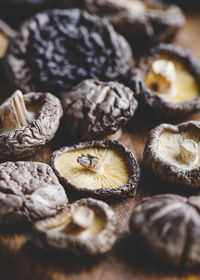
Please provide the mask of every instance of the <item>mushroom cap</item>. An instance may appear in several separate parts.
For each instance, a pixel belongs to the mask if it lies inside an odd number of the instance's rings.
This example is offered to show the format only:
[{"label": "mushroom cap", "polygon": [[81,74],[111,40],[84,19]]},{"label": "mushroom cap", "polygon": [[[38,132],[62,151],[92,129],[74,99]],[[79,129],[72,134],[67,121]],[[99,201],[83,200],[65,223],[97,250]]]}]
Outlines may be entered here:
[{"label": "mushroom cap", "polygon": [[187,198],[177,195],[167,194],[162,195],[157,195],[152,197],[144,198],[135,208],[130,220],[130,226],[134,238],[137,238],[141,246],[147,250],[150,254],[164,262],[174,266],[194,267],[200,265],[200,247],[199,243],[200,233],[200,197],[194,196]]},{"label": "mushroom cap", "polygon": [[[35,223],[33,230],[33,242],[38,246],[46,250],[57,251],[65,253],[71,253],[75,255],[89,255],[102,254],[110,250],[114,244],[116,240],[117,225],[117,221],[116,216],[113,210],[104,202],[90,198],[79,200],[67,206],[63,211],[59,213],[55,216]],[[97,213],[104,223],[103,229],[90,239],[80,237],[82,236],[77,236],[64,232],[62,225],[66,223],[70,214],[78,207],[83,206],[88,207],[93,210],[95,214]]]},{"label": "mushroom cap", "polygon": [[66,133],[76,140],[86,140],[101,139],[118,131],[134,114],[138,104],[131,89],[117,82],[102,82],[95,80],[85,80],[69,92],[64,95],[62,99],[62,103],[64,111],[64,124],[66,131]]},{"label": "mushroom cap", "polygon": [[54,96],[50,93],[41,93],[31,92],[24,95],[24,102],[27,107],[41,107],[36,118],[33,122],[29,123],[27,126],[16,129],[6,132],[0,132],[0,159],[18,159],[30,157],[32,155],[40,148],[51,140],[52,140],[59,126],[60,122],[63,112],[61,104],[58,98]]},{"label": "mushroom cap", "polygon": [[133,60],[131,48],[124,38],[116,33],[113,28],[106,20],[102,19],[95,15],[91,15],[87,12],[76,9],[70,9],[68,10],[51,10],[37,14],[28,20],[21,26],[18,34],[15,39],[11,41],[6,57],[6,63],[8,78],[13,86],[25,91],[53,92],[55,95],[59,95],[69,90],[87,78],[91,78],[103,80],[116,80],[126,78],[129,74],[133,66]]},{"label": "mushroom cap", "polygon": [[164,132],[176,133],[177,134],[184,133],[188,133],[195,136],[199,135],[200,131],[200,123],[197,121],[190,121],[177,125],[163,124],[159,125],[150,131],[150,133],[145,146],[144,155],[144,161],[146,165],[150,168],[155,175],[157,177],[163,181],[180,185],[184,185],[190,188],[195,189],[200,189],[199,181],[200,183],[200,165],[193,168],[182,168],[170,162],[163,157],[160,156],[158,152],[158,146],[161,134]]},{"label": "mushroom cap", "polygon": [[54,215],[59,211],[65,207],[68,201],[67,197],[63,188],[59,183],[57,178],[50,167],[47,164],[36,162],[17,161],[19,162],[6,162],[0,164],[0,215],[0,224],[10,225],[25,224]]},{"label": "mushroom cap", "polygon": [[150,109],[158,118],[163,119],[171,119],[183,117],[186,115],[196,112],[200,109],[200,97],[190,100],[186,102],[178,103],[168,101],[156,94],[150,89],[145,85],[145,79],[147,72],[152,64],[156,57],[161,54],[168,55],[176,59],[181,62],[192,75],[200,87],[200,64],[195,56],[189,51],[178,46],[171,44],[166,44],[162,43],[157,46],[151,49],[150,55],[141,60],[138,71],[135,72],[135,76],[132,78],[134,82],[135,86],[138,90],[138,98],[141,104],[146,107]]},{"label": "mushroom cap", "polygon": [[[85,196],[90,196],[99,198],[114,197],[123,198],[135,195],[137,186],[140,176],[140,168],[134,156],[131,151],[126,148],[123,144],[116,141],[109,140],[105,141],[97,141],[93,140],[95,141],[83,142],[76,145],[67,147],[63,147],[52,154],[51,161],[51,166],[59,179],[67,191],[71,192],[75,192],[80,195]],[[56,164],[58,157],[64,153],[81,149],[85,148],[92,148],[96,149],[101,148],[108,148],[112,149],[117,152],[123,156],[126,162],[128,169],[128,180],[126,184],[119,186],[114,188],[106,187],[95,189],[90,189],[85,187],[81,187],[77,186],[70,182],[69,182],[67,178],[61,175]]]},{"label": "mushroom cap", "polygon": [[[137,1],[117,0],[119,1],[111,0],[80,0],[76,1],[66,0],[62,0],[63,6],[67,8],[75,6],[86,10],[91,13],[93,13],[105,18],[112,24],[113,24],[116,30],[130,40],[134,45],[137,44],[141,46],[139,42],[159,43],[171,39],[179,29],[183,26],[185,22],[185,18],[183,13],[179,7],[175,5],[169,5],[160,0],[148,0],[138,1],[140,6],[143,4],[149,6],[149,9],[139,9],[132,4]],[[151,10],[151,6],[153,7]]]}]

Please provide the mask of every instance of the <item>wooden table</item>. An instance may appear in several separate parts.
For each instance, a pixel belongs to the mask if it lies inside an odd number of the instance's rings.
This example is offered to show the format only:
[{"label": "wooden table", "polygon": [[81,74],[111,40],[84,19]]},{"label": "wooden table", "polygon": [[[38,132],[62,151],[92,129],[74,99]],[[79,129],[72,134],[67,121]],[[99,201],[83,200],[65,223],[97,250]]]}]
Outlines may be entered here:
[{"label": "wooden table", "polygon": [[[138,192],[136,197],[121,201],[110,202],[111,206],[117,214],[119,222],[119,240],[116,244],[111,252],[101,257],[78,259],[71,258],[58,255],[44,253],[27,243],[29,236],[28,230],[20,230],[13,232],[13,230],[0,229],[0,280],[16,279],[32,280],[62,280],[66,279],[71,280],[84,280],[88,279],[95,280],[110,280],[135,279],[139,280],[148,279],[180,279],[189,280],[200,279],[200,271],[183,271],[164,266],[163,264],[153,260],[140,250],[137,245],[132,243],[128,229],[128,225],[130,216],[137,202],[144,196],[169,192],[176,192],[176,189],[170,189],[165,185],[154,178],[155,177],[143,168],[142,169],[142,177],[138,187]],[[120,140],[135,153],[142,168],[142,155],[146,138],[150,129],[156,125],[156,121],[141,113],[137,113],[133,120],[129,125],[127,129]],[[189,49],[200,59],[200,12],[191,14],[187,16],[187,24],[179,33],[173,42]],[[32,160],[48,163],[51,153],[59,147],[58,140],[54,141],[31,159]],[[200,113],[191,116],[186,120],[193,119],[200,120]],[[5,98],[4,87],[0,85],[1,99]],[[183,194],[188,195],[185,190]]]}]

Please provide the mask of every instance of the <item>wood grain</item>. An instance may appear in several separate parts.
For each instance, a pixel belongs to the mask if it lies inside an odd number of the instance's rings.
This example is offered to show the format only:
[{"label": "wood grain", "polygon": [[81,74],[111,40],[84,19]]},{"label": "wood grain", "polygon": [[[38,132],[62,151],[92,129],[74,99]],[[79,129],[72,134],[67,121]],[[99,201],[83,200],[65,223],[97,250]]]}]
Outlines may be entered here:
[{"label": "wood grain", "polygon": [[[130,237],[128,230],[128,225],[130,216],[138,200],[147,195],[170,192],[177,192],[189,195],[187,191],[169,187],[160,182],[142,166],[142,158],[145,141],[150,129],[158,124],[151,116],[143,114],[145,112],[138,112],[135,117],[129,124],[121,139],[124,144],[136,153],[139,162],[142,168],[142,177],[138,189],[137,197],[124,200],[113,201],[109,203],[118,216],[119,224],[119,239],[112,251],[101,257],[78,259],[45,253],[33,247],[28,241],[31,233],[27,229],[17,230],[11,230],[0,229],[0,280],[13,279],[32,280],[62,280],[66,279],[71,280],[84,280],[88,279],[97,280],[108,280],[135,279],[139,280],[148,279],[178,279],[189,280],[200,279],[200,272],[196,271],[185,271],[164,266],[163,264],[153,260],[145,253],[139,250],[138,244],[134,244]],[[187,24],[178,34],[174,42],[184,47],[189,48],[200,60],[200,12],[191,14],[187,16]],[[58,137],[53,142],[44,148],[30,160],[49,163],[51,153],[61,145]],[[5,91],[3,83],[0,87],[1,96],[0,100],[5,99]],[[200,113],[191,116],[187,119],[193,119],[200,120]]]}]

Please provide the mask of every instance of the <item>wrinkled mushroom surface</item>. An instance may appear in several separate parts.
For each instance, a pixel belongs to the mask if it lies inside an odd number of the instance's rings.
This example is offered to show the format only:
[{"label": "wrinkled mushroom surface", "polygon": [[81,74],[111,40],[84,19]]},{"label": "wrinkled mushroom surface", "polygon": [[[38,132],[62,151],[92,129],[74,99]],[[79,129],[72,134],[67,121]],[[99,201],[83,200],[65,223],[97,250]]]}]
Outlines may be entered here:
[{"label": "wrinkled mushroom surface", "polygon": [[116,240],[116,229],[117,221],[116,216],[112,209],[105,203],[101,201],[90,198],[86,199],[82,199],[69,205],[62,211],[55,216],[35,223],[33,231],[33,240],[36,245],[46,250],[74,253],[76,255],[92,255],[105,253],[111,249]]},{"label": "wrinkled mushroom surface", "polygon": [[24,95],[19,91],[16,91],[13,96],[0,106],[0,117],[1,121],[0,130],[0,159],[24,158],[32,155],[40,148],[53,138],[59,126],[60,120],[63,114],[62,106],[58,98],[49,93],[41,93],[31,92]]},{"label": "wrinkled mushroom surface", "polygon": [[140,177],[140,169],[136,160],[131,152],[120,143],[116,141],[106,140],[108,141],[97,141],[85,142],[69,147],[64,147],[54,152],[51,158],[51,165],[61,182],[68,191],[76,191],[78,194],[83,195],[99,197],[121,197],[134,196],[136,192],[136,188]]},{"label": "wrinkled mushroom surface", "polygon": [[96,14],[109,20],[110,23],[114,25],[115,29],[120,33],[126,37],[135,45],[142,41],[147,41],[151,43],[155,43],[168,40],[172,38],[179,29],[183,26],[185,22],[185,18],[180,8],[174,5],[166,5],[163,1],[159,0],[151,1],[153,0],[145,0],[141,1],[137,0],[82,0],[76,1],[66,0],[62,0],[63,7],[75,6]]},{"label": "wrinkled mushroom surface", "polygon": [[69,10],[50,10],[46,12],[37,14],[22,25],[17,36],[11,43],[6,57],[6,61],[8,77],[13,86],[25,91],[37,91],[44,92],[49,91],[58,95],[72,88],[87,78],[94,78],[108,81],[126,78],[133,66],[132,51],[126,40],[122,36],[117,34],[109,23],[95,15],[91,15],[88,13],[74,8]]},{"label": "wrinkled mushroom surface", "polygon": [[159,118],[166,119],[178,117],[182,117],[188,114],[198,111],[200,108],[199,96],[200,82],[200,65],[195,56],[192,55],[189,51],[175,45],[169,44],[161,44],[152,49],[149,56],[141,60],[139,68],[140,69],[135,77],[135,82],[137,85],[139,98],[142,104],[147,107]]},{"label": "wrinkled mushroom surface", "polygon": [[0,164],[0,224],[11,225],[24,224],[54,215],[66,206],[68,200],[64,190],[51,168],[47,164],[36,162],[29,162],[20,161],[16,162],[6,162]]},{"label": "wrinkled mushroom surface", "polygon": [[135,208],[130,220],[130,225],[134,238],[138,238],[138,243],[148,251],[148,253],[162,261],[174,266],[194,267],[200,265],[200,246],[199,242],[200,234],[200,197],[193,196],[188,198],[176,195],[167,194],[165,195],[157,195],[152,197],[144,198]]},{"label": "wrinkled mushroom surface", "polygon": [[178,184],[188,186],[186,187],[197,189],[200,187],[199,182],[200,178],[199,174],[200,166],[200,123],[196,121],[189,121],[176,126],[168,124],[162,124],[156,127],[151,131],[147,140],[144,152],[144,161],[146,165],[150,168],[155,175],[165,182]]},{"label": "wrinkled mushroom surface", "polygon": [[84,140],[101,139],[109,135],[116,133],[134,114],[138,104],[134,96],[134,92],[127,87],[117,82],[102,82],[95,80],[85,80],[71,91],[63,96],[62,101],[64,112],[64,125],[67,135],[71,137],[74,140]]}]

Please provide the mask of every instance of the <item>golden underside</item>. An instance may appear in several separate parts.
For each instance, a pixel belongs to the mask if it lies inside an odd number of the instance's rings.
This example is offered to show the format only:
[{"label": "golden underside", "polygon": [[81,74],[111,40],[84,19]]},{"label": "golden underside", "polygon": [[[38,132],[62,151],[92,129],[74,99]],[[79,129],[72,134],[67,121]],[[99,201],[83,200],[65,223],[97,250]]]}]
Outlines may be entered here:
[{"label": "golden underside", "polygon": [[[60,154],[56,159],[55,166],[61,175],[61,176],[66,178],[69,182],[75,185],[80,188],[94,189],[111,188],[116,188],[127,183],[129,178],[129,169],[127,164],[123,156],[112,149],[106,148],[89,148],[87,149],[78,149]],[[77,159],[81,154],[92,153],[99,157],[104,169],[103,174],[98,174],[83,167],[77,162]]]},{"label": "golden underside", "polygon": [[[200,166],[200,137],[197,135],[192,134],[188,132],[177,133],[173,133],[167,131],[162,133],[159,140],[158,151],[159,156],[170,163],[171,164],[175,165],[183,169],[191,169],[196,168]],[[196,142],[198,146],[198,159],[195,163],[194,165],[189,165],[185,164],[179,160],[180,149],[180,145],[185,139],[189,139],[192,140]]]},{"label": "golden underside", "polygon": [[105,228],[105,224],[106,222],[103,216],[98,214],[99,213],[95,213],[94,216],[94,218],[91,225],[88,229],[82,229],[75,226],[71,225],[72,215],[68,216],[65,223],[61,224],[63,225],[54,226],[54,227],[50,229],[55,231],[66,233],[66,234],[74,236],[78,236],[85,239],[90,239],[94,237],[99,233]]},{"label": "golden underside", "polygon": [[5,53],[8,46],[9,40],[8,38],[4,33],[0,32],[0,58],[4,56]]},{"label": "golden underside", "polygon": [[[163,96],[164,99],[170,102],[177,103],[181,103],[189,101],[195,99],[200,96],[199,95],[199,85],[195,79],[192,75],[185,67],[183,63],[173,58],[162,55],[157,58],[159,59],[170,60],[174,64],[176,72],[176,81],[177,95],[175,96]],[[145,79],[145,85],[155,93],[162,97],[162,93],[157,92],[153,89],[153,85],[155,81],[153,77],[154,77],[152,71],[150,71],[147,75]]]}]

